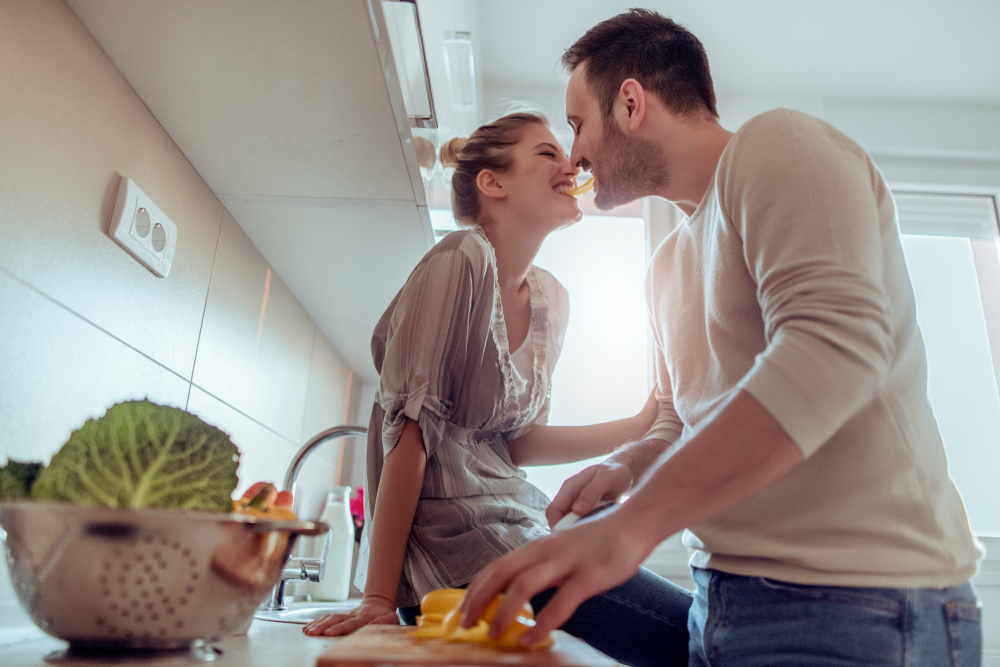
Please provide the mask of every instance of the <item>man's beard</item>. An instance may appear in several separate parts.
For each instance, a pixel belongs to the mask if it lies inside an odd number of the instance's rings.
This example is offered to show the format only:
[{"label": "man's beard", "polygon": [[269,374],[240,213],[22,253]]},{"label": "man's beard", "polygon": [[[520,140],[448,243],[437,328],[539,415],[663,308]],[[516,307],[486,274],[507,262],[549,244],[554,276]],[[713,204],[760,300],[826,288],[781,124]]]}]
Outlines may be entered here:
[{"label": "man's beard", "polygon": [[595,186],[595,206],[601,210],[608,210],[635,200],[641,197],[661,192],[670,180],[666,162],[656,145],[649,140],[629,137],[618,126],[613,117],[609,116],[603,120],[604,136],[595,154],[595,162],[601,170]]}]

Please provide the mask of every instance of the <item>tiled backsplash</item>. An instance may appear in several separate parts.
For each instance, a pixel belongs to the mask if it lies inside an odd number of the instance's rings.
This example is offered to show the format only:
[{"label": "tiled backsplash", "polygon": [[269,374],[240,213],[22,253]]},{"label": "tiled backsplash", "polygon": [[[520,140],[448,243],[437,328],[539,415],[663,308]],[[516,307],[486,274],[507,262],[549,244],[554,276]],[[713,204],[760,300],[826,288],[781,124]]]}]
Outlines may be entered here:
[{"label": "tiled backsplash", "polygon": [[[280,484],[289,461],[304,441],[327,427],[357,419],[360,389],[346,364],[71,11],[61,0],[25,0],[0,3],[0,381],[0,459],[47,460],[77,427],[118,401],[143,397],[188,409],[229,433],[241,451],[240,488],[262,478]],[[156,278],[110,239],[106,232],[121,176],[130,176],[179,227],[174,267],[167,279]],[[306,514],[318,513],[326,488],[336,483],[341,443],[330,443],[309,460],[300,480],[300,506]],[[10,589],[5,565],[0,565],[0,646],[32,632]]]}]

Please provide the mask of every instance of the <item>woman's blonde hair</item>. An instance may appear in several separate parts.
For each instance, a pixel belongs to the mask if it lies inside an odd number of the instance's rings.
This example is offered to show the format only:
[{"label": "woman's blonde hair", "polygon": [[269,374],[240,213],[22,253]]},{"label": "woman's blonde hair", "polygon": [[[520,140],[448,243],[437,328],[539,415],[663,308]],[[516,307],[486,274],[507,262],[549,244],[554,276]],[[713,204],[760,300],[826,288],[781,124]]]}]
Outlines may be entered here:
[{"label": "woman's blonde hair", "polygon": [[507,115],[480,127],[467,138],[454,138],[443,144],[438,155],[443,166],[456,168],[451,180],[453,214],[458,221],[471,225],[477,221],[481,208],[476,180],[480,172],[486,169],[499,173],[505,172],[513,164],[510,148],[521,140],[525,128],[534,122],[549,127],[547,119],[542,114],[534,112],[520,112]]}]

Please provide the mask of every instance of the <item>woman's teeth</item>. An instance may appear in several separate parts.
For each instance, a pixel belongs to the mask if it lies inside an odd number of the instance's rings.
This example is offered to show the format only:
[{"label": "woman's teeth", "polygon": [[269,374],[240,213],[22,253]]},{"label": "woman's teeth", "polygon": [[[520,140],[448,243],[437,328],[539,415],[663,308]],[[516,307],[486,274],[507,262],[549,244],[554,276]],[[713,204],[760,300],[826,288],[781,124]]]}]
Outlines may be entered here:
[{"label": "woman's teeth", "polygon": [[553,188],[557,193],[564,194],[573,189],[575,187],[571,184],[560,184]]}]

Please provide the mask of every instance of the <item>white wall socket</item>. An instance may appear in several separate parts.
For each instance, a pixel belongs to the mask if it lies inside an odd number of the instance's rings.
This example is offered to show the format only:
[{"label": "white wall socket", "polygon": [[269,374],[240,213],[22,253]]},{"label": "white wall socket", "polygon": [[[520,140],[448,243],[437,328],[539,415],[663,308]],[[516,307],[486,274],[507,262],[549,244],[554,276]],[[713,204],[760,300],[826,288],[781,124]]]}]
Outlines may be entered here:
[{"label": "white wall socket", "polygon": [[171,266],[176,245],[177,227],[130,178],[122,176],[109,231],[110,236],[136,259],[158,276],[165,278]]}]

